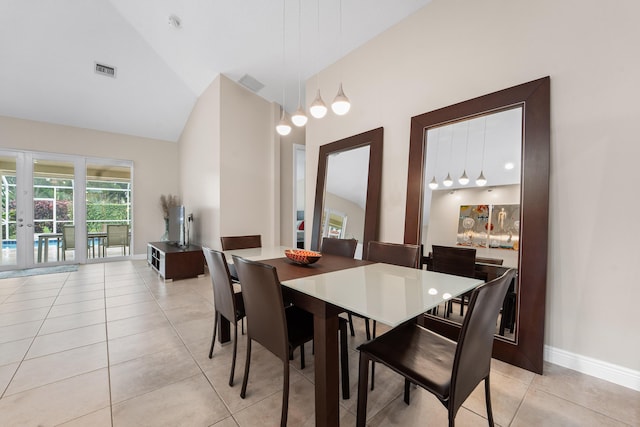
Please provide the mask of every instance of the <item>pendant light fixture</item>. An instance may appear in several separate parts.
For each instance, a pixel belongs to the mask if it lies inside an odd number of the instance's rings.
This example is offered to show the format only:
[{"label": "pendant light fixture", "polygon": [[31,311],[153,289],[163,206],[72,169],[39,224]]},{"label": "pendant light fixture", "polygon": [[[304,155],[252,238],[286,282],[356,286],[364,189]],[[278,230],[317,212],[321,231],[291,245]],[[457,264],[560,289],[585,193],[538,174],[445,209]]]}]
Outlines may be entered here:
[{"label": "pendant light fixture", "polygon": [[[320,73],[318,72],[316,76],[317,86],[317,93],[316,97],[310,106],[309,109],[310,114],[315,118],[320,119],[324,117],[327,113],[327,109],[326,105],[323,100],[320,93]],[[320,46],[320,0],[317,0],[317,45],[318,51]],[[316,65],[317,63],[317,56],[316,58]]]},{"label": "pendant light fixture", "polygon": [[[435,149],[436,153],[435,154],[435,164],[434,168],[437,173],[438,155],[439,142],[437,137],[434,137],[435,143]],[[431,181],[430,181],[428,185],[431,190],[433,190],[437,189],[439,184],[436,180],[435,175],[435,171],[434,174]],[[439,137],[439,129],[440,128],[436,129],[437,134]]]},{"label": "pendant light fixture", "polygon": [[465,155],[463,173],[459,178],[458,181],[460,185],[466,185],[469,183],[469,179],[466,173],[466,165],[468,149],[469,130],[470,124],[470,120],[468,120],[467,123],[466,141],[465,150]]},{"label": "pendant light fixture", "polygon": [[285,0],[283,0],[283,13],[282,28],[283,26],[282,35],[282,55],[283,77],[282,79],[283,95],[282,109],[281,118],[276,127],[277,133],[282,136],[287,136],[291,131],[291,127],[286,119],[285,108],[284,109],[286,99],[285,94]]},{"label": "pendant light fixture", "polygon": [[[339,85],[339,89],[337,94],[331,106],[334,113],[338,115],[345,115],[350,109],[351,105],[349,100],[343,91],[342,80]],[[342,0],[340,0],[339,4],[340,8],[339,13],[339,30],[340,50],[340,54],[342,54]]]},{"label": "pendant light fixture", "polygon": [[476,185],[481,187],[486,185],[487,181],[483,174],[484,158],[485,154],[486,138],[486,131],[487,123],[486,125],[487,118],[485,115],[484,128],[483,140],[482,157],[481,170],[480,174],[476,180]]},{"label": "pendant light fixture", "polygon": [[300,127],[305,126],[308,120],[304,110],[301,104],[301,58],[302,54],[301,43],[301,2],[302,1],[298,0],[298,65],[298,105],[297,109],[291,118],[292,121],[295,126]]},{"label": "pendant light fixture", "polygon": [[[451,165],[453,157],[453,153],[454,133],[455,125],[451,125],[451,133],[450,148],[449,167],[451,167]],[[448,187],[452,186],[453,182],[449,172],[448,172],[446,177],[443,181],[443,186]]]}]

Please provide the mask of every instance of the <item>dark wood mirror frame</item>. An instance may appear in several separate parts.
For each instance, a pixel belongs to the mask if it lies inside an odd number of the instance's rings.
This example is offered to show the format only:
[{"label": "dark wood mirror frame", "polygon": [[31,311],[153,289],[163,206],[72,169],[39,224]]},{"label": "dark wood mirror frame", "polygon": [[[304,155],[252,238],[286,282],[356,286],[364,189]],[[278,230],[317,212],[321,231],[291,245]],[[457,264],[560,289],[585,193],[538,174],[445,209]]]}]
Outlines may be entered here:
[{"label": "dark wood mirror frame", "polygon": [[327,144],[320,146],[313,221],[311,250],[319,250],[321,237],[320,233],[322,216],[327,165],[329,155],[369,145],[369,161],[367,190],[363,239],[363,258],[366,258],[366,250],[368,241],[377,239],[378,231],[380,197],[381,187],[382,164],[383,128],[382,127]]},{"label": "dark wood mirror frame", "polygon": [[[459,121],[521,105],[523,109],[521,194],[521,214],[518,281],[518,321],[516,342],[495,337],[493,356],[508,363],[541,374],[543,369],[543,355],[547,262],[550,131],[550,78],[546,77],[413,117],[411,121],[410,147],[404,241],[413,244],[421,244],[421,233],[425,156],[427,142],[425,138],[428,128]],[[460,326],[431,316],[425,316],[421,321],[425,326],[454,340],[458,338]]]}]

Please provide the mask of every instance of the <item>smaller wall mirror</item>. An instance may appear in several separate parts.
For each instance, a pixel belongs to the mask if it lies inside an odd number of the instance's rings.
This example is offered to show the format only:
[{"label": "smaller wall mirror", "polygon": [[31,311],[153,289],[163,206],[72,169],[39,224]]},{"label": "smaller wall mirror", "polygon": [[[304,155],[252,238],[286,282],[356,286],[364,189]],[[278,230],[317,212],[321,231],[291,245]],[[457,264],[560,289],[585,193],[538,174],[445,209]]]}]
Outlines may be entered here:
[{"label": "smaller wall mirror", "polygon": [[358,239],[358,247],[356,251],[356,258],[365,258],[367,241],[377,239],[379,211],[382,156],[383,128],[379,128],[324,145],[320,147],[311,246],[312,250],[319,250],[323,237],[352,239]]}]

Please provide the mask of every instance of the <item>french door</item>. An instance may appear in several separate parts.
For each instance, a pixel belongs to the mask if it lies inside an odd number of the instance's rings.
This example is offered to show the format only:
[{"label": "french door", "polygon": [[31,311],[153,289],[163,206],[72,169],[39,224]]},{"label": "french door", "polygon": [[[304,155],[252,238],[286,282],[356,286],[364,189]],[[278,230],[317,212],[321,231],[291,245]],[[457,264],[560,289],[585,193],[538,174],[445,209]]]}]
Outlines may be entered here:
[{"label": "french door", "polygon": [[[0,177],[2,181],[2,254],[0,258],[0,270],[27,268],[42,265],[74,262],[79,263],[86,262],[87,251],[74,249],[82,246],[74,242],[86,244],[86,210],[78,205],[75,194],[85,194],[85,174],[84,159],[74,156],[70,156],[41,153],[0,150]],[[74,243],[70,245],[63,240],[64,235],[72,235]]]}]

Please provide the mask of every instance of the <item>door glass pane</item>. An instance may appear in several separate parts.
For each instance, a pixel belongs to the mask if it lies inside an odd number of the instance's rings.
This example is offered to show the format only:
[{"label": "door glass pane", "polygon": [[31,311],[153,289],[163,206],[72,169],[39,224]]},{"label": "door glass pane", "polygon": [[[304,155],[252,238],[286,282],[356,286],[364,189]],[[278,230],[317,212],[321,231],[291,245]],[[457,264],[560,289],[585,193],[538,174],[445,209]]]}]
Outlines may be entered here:
[{"label": "door glass pane", "polygon": [[75,260],[75,238],[68,237],[67,242],[63,233],[63,226],[73,226],[74,216],[74,167],[72,163],[53,160],[36,159],[33,164],[33,190],[34,216],[33,220],[34,234],[34,258],[37,263],[55,262],[65,260]]},{"label": "door glass pane", "polygon": [[16,199],[16,159],[11,157],[6,157],[0,156],[1,203],[2,210],[1,217],[2,246],[0,258],[0,266],[12,265],[16,264],[17,241],[16,228],[16,210],[17,206]]},{"label": "door glass pane", "polygon": [[89,257],[108,257],[130,255],[131,214],[131,166],[122,166],[102,164],[87,164],[86,200],[87,204],[87,228],[90,251]]}]

